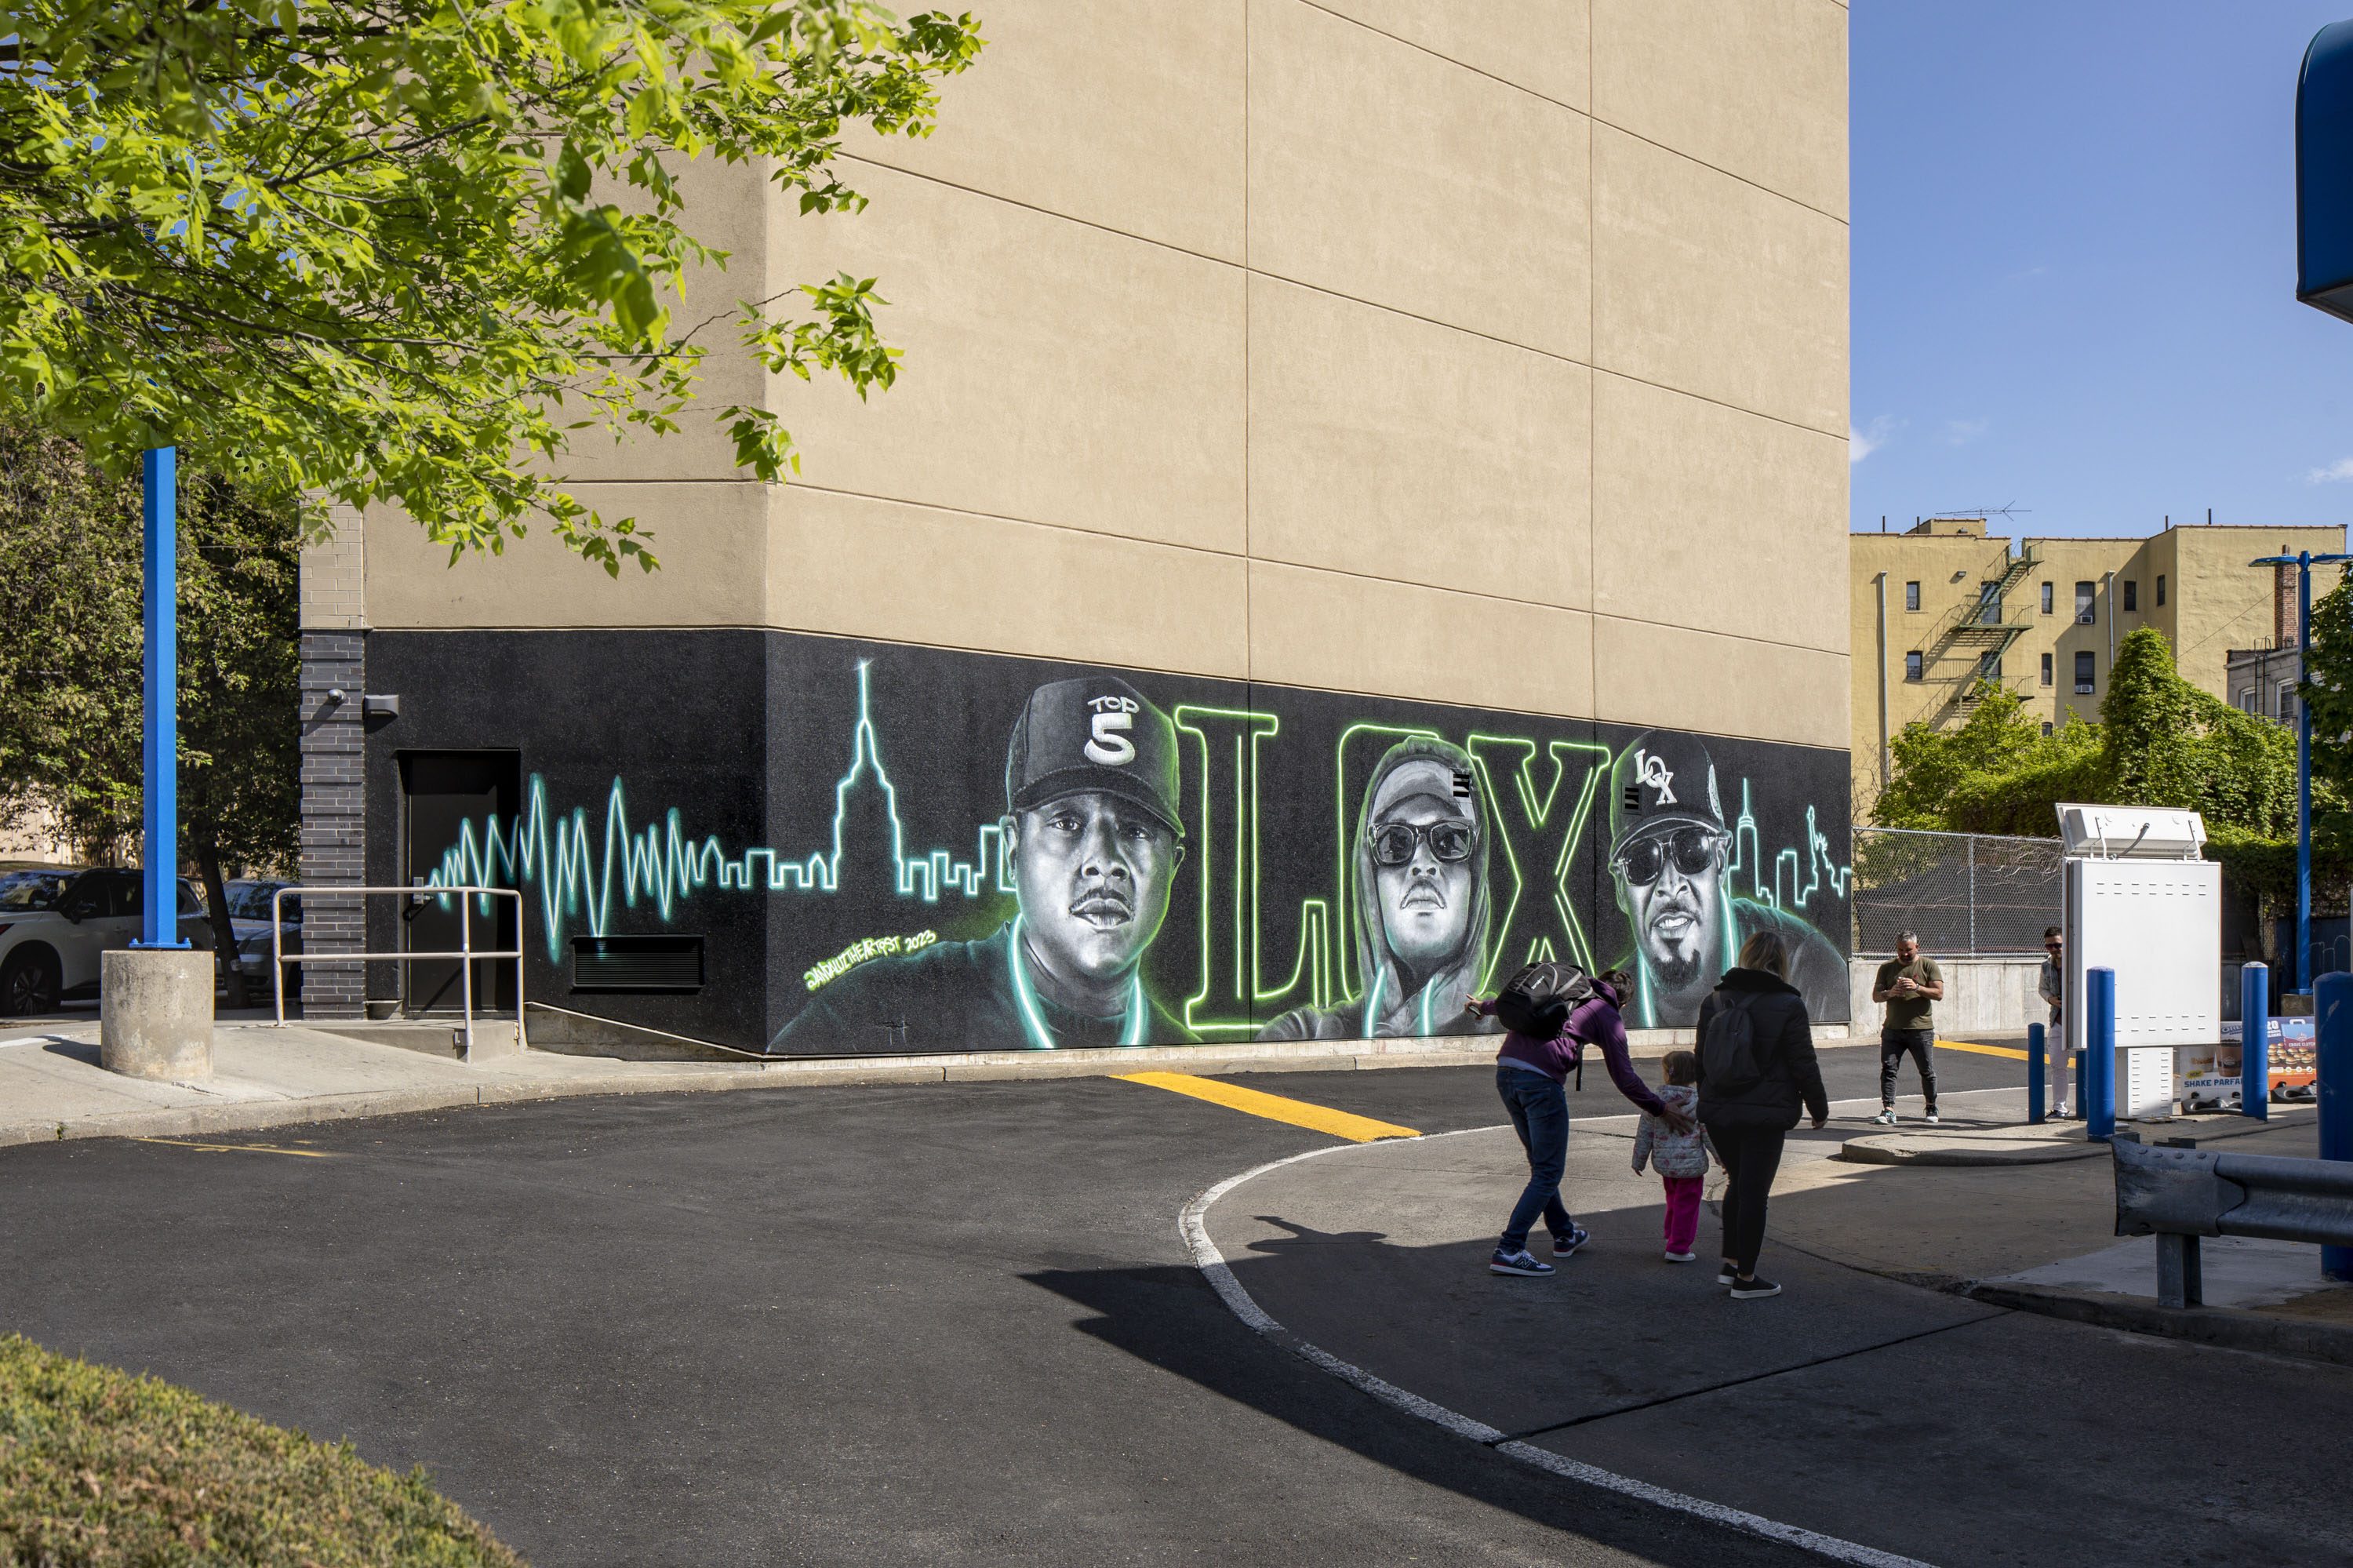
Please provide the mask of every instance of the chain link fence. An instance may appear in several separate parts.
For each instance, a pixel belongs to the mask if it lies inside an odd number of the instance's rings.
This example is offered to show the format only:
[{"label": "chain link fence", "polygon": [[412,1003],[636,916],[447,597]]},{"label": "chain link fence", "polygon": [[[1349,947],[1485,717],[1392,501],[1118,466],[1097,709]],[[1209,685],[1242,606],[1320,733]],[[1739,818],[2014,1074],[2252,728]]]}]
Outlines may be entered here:
[{"label": "chain link fence", "polygon": [[2063,846],[2059,840],[1856,827],[1852,833],[1853,952],[1860,957],[1891,954],[1898,930],[1914,929],[1926,951],[1939,955],[2041,954],[2044,927],[2060,923],[2063,891]]}]

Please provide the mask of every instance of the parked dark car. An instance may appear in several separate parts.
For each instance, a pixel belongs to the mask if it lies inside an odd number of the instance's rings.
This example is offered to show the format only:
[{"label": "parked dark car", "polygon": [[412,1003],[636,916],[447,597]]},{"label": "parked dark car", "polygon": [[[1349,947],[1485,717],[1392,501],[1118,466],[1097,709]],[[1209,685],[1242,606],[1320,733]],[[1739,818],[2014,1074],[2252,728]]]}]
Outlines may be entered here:
[{"label": "parked dark car", "polygon": [[[257,1001],[272,997],[271,976],[273,902],[279,890],[292,885],[274,879],[237,879],[224,885],[236,940],[235,970],[248,980],[249,995]],[[302,914],[301,895],[293,894],[278,904],[283,925],[280,952],[290,956],[302,952]],[[284,986],[288,997],[299,996],[301,987],[301,965],[288,965]]]}]

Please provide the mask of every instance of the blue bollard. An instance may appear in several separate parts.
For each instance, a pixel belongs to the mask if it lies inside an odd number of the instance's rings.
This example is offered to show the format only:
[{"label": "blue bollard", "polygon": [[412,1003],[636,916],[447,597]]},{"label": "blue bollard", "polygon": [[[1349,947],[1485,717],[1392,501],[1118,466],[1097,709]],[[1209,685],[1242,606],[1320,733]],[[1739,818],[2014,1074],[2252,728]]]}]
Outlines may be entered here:
[{"label": "blue bollard", "polygon": [[2029,1124],[2040,1124],[2045,1120],[2046,1100],[2046,1026],[2038,1022],[2028,1025],[2028,1067],[2027,1083]]},{"label": "blue bollard", "polygon": [[176,767],[176,449],[165,447],[147,450],[142,459],[142,513],[144,593],[143,707],[143,938],[129,945],[141,948],[185,948],[192,945],[178,935]]},{"label": "blue bollard", "polygon": [[2080,1082],[2083,1099],[2080,1108],[2086,1124],[2087,1139],[2107,1142],[2115,1131],[2115,971],[2109,968],[2093,968],[2086,970],[2084,992],[2085,1045]]},{"label": "blue bollard", "polygon": [[2267,1120],[2269,1094],[2268,1064],[2268,969],[2265,964],[2250,962],[2242,969],[2242,1116]]},{"label": "blue bollard", "polygon": [[[2314,983],[2317,1080],[2319,1158],[2325,1160],[2353,1161],[2353,974],[2338,971],[2322,976]],[[2353,1247],[2323,1246],[2320,1269],[2327,1279],[2353,1280]]]}]

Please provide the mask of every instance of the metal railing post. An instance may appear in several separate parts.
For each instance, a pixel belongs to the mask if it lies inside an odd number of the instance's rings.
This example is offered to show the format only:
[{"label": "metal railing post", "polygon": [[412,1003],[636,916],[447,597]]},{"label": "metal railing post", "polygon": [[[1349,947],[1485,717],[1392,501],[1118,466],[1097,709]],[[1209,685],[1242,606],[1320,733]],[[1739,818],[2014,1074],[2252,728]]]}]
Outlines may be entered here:
[{"label": "metal railing post", "polygon": [[459,901],[461,918],[461,999],[464,1049],[468,1061],[472,1061],[472,1003],[470,927],[471,898],[460,895]]},{"label": "metal railing post", "polygon": [[1971,835],[1966,840],[1965,852],[1967,865],[1967,887],[1970,955],[1974,958],[1978,954],[1977,906],[1975,892],[1975,836]]},{"label": "metal railing post", "polygon": [[2115,970],[2102,966],[2086,970],[2085,997],[2085,1047],[2082,1078],[2083,1111],[2089,1140],[2108,1141],[2115,1132]]},{"label": "metal railing post", "polygon": [[2045,1120],[2046,1102],[2046,1029],[2043,1023],[2034,1022],[2028,1025],[2028,1119],[2031,1124],[2040,1124]]},{"label": "metal railing post", "polygon": [[282,922],[284,892],[282,888],[272,895],[272,966],[275,994],[276,1022],[280,1027],[285,1023],[284,966],[282,948]]},{"label": "metal railing post", "polygon": [[[2319,977],[2315,983],[2315,1020],[2318,1112],[2318,1156],[2322,1161],[2353,1161],[2353,974],[2338,971]],[[2322,1275],[2331,1279],[2353,1279],[2353,1247],[2323,1245],[2321,1260]]]},{"label": "metal railing post", "polygon": [[2268,1062],[2268,966],[2252,961],[2242,968],[2242,1115],[2257,1119],[2268,1119],[2269,1085]]}]

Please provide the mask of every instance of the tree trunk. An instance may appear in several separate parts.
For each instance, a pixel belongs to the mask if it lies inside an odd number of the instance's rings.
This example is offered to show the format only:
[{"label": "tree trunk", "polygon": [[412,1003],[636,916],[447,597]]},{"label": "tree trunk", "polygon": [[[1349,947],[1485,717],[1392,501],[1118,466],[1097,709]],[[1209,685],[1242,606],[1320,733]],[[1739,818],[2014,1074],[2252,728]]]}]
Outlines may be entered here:
[{"label": "tree trunk", "polygon": [[210,832],[191,832],[190,842],[202,874],[211,926],[226,986],[225,1007],[239,1010],[248,1005],[245,980],[238,964],[241,957],[227,902],[216,846]]}]

